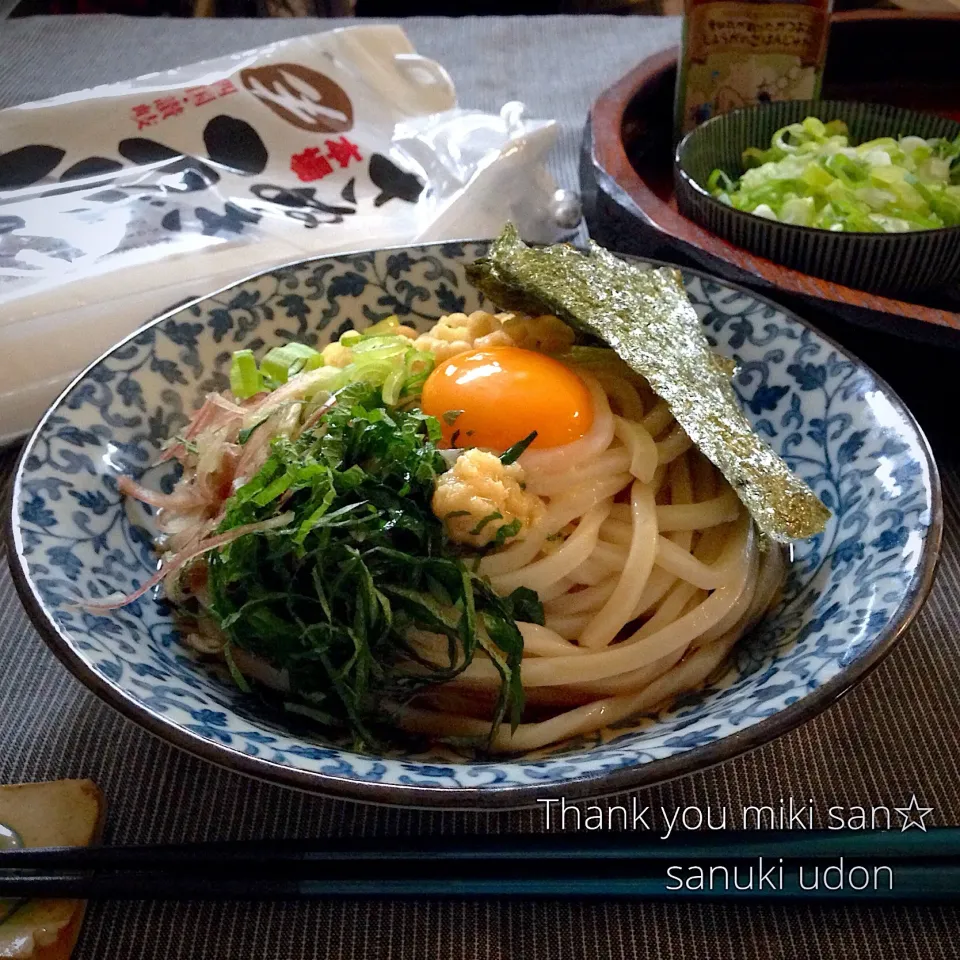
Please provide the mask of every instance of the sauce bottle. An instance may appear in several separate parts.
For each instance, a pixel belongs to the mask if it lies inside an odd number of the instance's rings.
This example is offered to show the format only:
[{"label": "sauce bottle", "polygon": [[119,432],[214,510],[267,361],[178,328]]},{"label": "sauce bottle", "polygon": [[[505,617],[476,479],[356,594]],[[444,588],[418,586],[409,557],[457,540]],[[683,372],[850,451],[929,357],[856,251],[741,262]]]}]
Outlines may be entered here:
[{"label": "sauce bottle", "polygon": [[675,122],[677,137],[715,115],[763,101],[813,99],[819,96],[826,50],[832,0],[795,0],[789,3],[772,0],[686,0],[676,93]]}]

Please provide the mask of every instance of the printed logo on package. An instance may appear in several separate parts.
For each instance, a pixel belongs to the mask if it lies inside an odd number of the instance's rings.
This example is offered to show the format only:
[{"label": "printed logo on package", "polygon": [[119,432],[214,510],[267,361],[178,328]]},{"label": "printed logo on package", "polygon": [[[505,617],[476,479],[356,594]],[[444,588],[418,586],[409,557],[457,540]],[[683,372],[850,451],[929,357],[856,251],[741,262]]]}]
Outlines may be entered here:
[{"label": "printed logo on package", "polygon": [[315,133],[344,133],[353,127],[353,105],[346,92],[332,79],[302,64],[280,63],[242,70],[239,75],[242,85],[281,119],[304,130]]}]

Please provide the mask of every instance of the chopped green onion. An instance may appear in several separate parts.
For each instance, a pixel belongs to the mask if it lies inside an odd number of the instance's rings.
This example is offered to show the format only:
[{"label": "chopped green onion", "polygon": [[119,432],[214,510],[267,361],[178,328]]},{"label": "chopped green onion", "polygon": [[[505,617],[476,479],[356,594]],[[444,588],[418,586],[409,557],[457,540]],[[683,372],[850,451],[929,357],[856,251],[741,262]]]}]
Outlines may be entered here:
[{"label": "chopped green onion", "polygon": [[713,170],[705,186],[720,202],[766,219],[836,231],[895,232],[960,225],[960,139],[925,139],[915,136],[881,137],[853,146],[846,125],[837,119],[825,124],[813,116],[779,130],[773,135],[769,149],[749,147],[742,154],[743,173],[734,183],[723,170]]},{"label": "chopped green onion", "polygon": [[387,335],[394,335],[400,325],[400,321],[394,314],[366,328],[362,334],[369,337]]},{"label": "chopped green onion", "polygon": [[[258,370],[253,353],[249,350],[236,351],[230,371],[231,390],[238,399],[245,399],[261,391],[276,388],[301,372],[318,371],[310,379],[311,397],[322,391],[332,393],[351,383],[362,382],[381,389],[384,402],[389,406],[396,406],[418,395],[435,362],[433,354],[416,348],[410,338],[394,333],[400,324],[396,317],[388,317],[362,332],[349,331],[340,338],[340,344],[350,349],[352,357],[346,367],[325,366],[322,354],[300,342],[291,342],[272,348],[264,357]],[[241,433],[240,444],[245,443],[255,427]]]},{"label": "chopped green onion", "polygon": [[707,182],[707,187],[710,191],[715,193],[721,191],[726,192],[734,189],[734,183],[721,169],[715,169],[711,174]]},{"label": "chopped green onion", "polygon": [[261,373],[278,384],[286,383],[290,376],[302,371],[315,369],[323,365],[323,359],[320,353],[306,345],[295,341],[291,341],[281,346],[273,347],[263,358],[260,365]]},{"label": "chopped green onion", "polygon": [[234,352],[229,376],[231,393],[238,399],[244,400],[260,392],[263,388],[262,377],[257,367],[256,360],[252,351],[246,349]]}]

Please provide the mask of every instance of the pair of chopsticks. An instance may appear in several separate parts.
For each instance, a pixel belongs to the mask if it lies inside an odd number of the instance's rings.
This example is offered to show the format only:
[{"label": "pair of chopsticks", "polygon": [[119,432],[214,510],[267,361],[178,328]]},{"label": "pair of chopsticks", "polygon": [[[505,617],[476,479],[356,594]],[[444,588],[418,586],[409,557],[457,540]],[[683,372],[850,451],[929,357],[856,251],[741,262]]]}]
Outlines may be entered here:
[{"label": "pair of chopsticks", "polygon": [[890,901],[924,899],[960,901],[960,828],[933,828],[926,831],[699,832],[676,835],[666,840],[626,833],[459,837],[254,841],[143,846],[114,846],[13,850],[0,853],[0,898],[160,899],[177,900],[455,897],[539,897],[707,900],[771,900]]}]

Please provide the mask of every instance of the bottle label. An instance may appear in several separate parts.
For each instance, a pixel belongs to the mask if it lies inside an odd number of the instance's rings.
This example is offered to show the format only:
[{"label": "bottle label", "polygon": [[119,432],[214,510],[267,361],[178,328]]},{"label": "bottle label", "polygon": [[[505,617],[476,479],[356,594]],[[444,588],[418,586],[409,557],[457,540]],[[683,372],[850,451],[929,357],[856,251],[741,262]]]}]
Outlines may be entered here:
[{"label": "bottle label", "polygon": [[816,7],[794,3],[748,4],[741,2],[716,2],[695,6],[691,11],[689,56],[691,60],[704,62],[712,54],[724,52],[754,54],[790,54],[809,67],[820,61],[825,43],[825,11]]},{"label": "bottle label", "polygon": [[714,115],[759,102],[814,98],[818,94],[827,37],[828,10],[824,7],[798,3],[745,3],[721,2],[694,3],[688,13],[680,94],[680,128],[685,132]]}]

